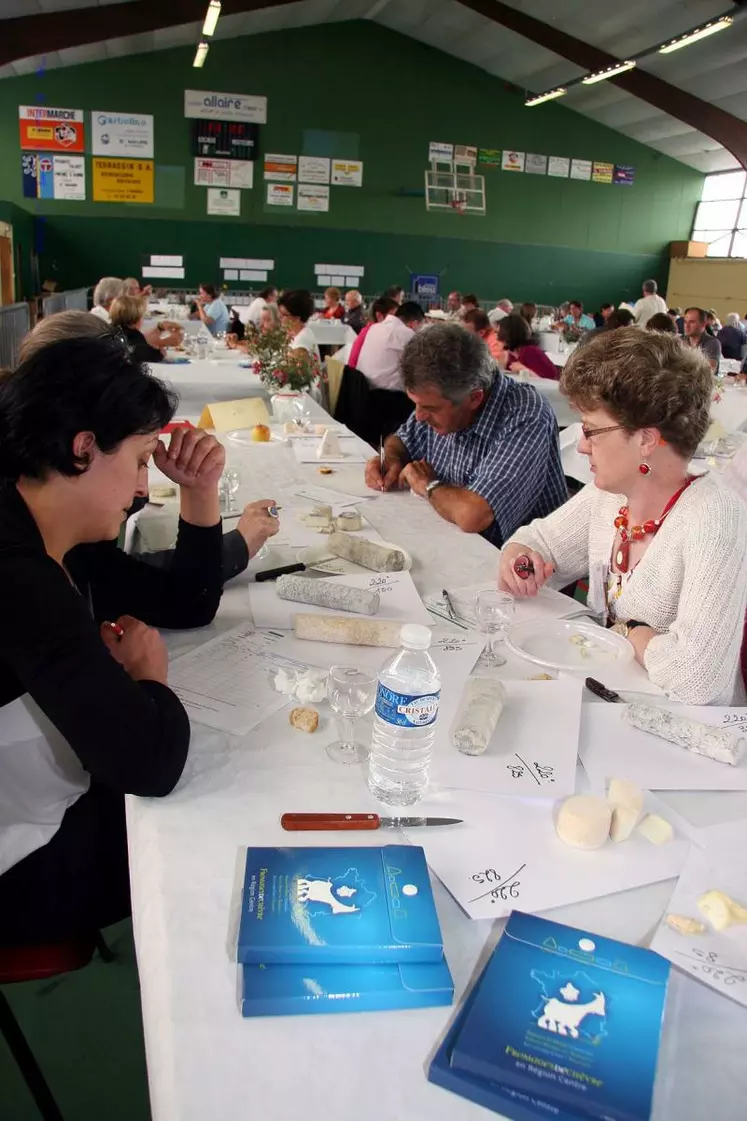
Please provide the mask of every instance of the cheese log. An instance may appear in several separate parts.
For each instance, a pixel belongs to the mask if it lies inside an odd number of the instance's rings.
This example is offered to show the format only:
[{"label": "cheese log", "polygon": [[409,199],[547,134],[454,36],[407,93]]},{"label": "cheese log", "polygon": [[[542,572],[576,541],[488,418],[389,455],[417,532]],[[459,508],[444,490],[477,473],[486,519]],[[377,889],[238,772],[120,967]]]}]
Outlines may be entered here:
[{"label": "cheese log", "polygon": [[556,821],[556,831],[561,840],[569,845],[580,849],[591,850],[603,847],[609,838],[612,813],[610,806],[604,799],[595,796],[583,794],[570,796],[561,806]]},{"label": "cheese log", "polygon": [[505,688],[498,680],[484,678],[472,678],[467,682],[452,737],[454,745],[464,754],[473,755],[483,754],[487,748],[502,712],[506,699]]},{"label": "cheese log", "polygon": [[623,716],[632,726],[676,744],[692,752],[719,762],[735,766],[740,762],[746,746],[744,737],[734,730],[701,723],[664,708],[639,704],[630,704]]},{"label": "cheese log", "polygon": [[356,588],[340,584],[334,584],[323,578],[317,579],[293,574],[280,576],[277,580],[276,585],[277,594],[280,599],[320,606],[336,610],[343,610],[363,615],[373,615],[378,612],[380,601],[379,593],[374,590]]},{"label": "cheese log", "polygon": [[337,532],[332,534],[329,540],[329,549],[334,555],[348,560],[370,570],[380,572],[389,572],[400,571],[404,570],[404,554],[398,549],[382,546],[364,539],[353,538],[344,533]]},{"label": "cheese log", "polygon": [[401,625],[397,623],[335,616],[327,616],[307,614],[298,614],[293,617],[294,634],[297,638],[331,643],[381,647],[399,648]]}]

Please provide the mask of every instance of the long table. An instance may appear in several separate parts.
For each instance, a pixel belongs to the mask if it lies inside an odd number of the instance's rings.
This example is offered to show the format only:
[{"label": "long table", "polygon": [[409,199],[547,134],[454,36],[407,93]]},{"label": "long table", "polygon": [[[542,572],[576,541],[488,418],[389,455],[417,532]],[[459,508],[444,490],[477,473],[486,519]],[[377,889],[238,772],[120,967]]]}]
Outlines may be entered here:
[{"label": "long table", "polygon": [[[302,810],[363,811],[377,808],[365,785],[363,769],[333,764],[324,753],[332,734],[330,721],[313,737],[290,730],[284,710],[240,740],[195,725],[188,764],[177,790],[165,800],[129,798],[127,809],[133,907],[153,1121],[247,1121],[294,1121],[301,1114],[316,1121],[349,1121],[354,1114],[366,1121],[477,1121],[488,1113],[427,1083],[423,1069],[453,1012],[443,1008],[384,1013],[242,1020],[238,1010],[235,948],[245,847],[289,844],[278,820],[281,812]],[[685,992],[687,1012],[666,1072],[668,1106],[654,1115],[656,1121],[699,1121],[711,1115],[719,1121],[743,1121],[747,1082],[742,1045],[747,1029],[747,1012],[684,977],[673,978],[673,996]],[[380,495],[361,503],[368,520],[387,538],[407,548],[414,557],[412,576],[421,593],[492,578],[498,554],[481,536],[464,534],[439,518],[426,502],[408,494]],[[313,465],[298,466],[290,446],[279,444],[241,446],[227,440],[229,465],[240,468],[244,482],[240,500],[273,496],[282,502],[295,482],[348,489],[360,485],[360,466],[321,477]],[[553,918],[634,943],[646,943],[666,906],[673,883],[668,882],[551,911]],[[434,892],[458,1001],[495,942],[504,924],[470,921],[435,879]],[[186,651],[249,617],[247,586],[257,563],[227,587],[217,620],[204,630],[167,636],[172,654]],[[747,794],[667,795],[669,804],[699,826],[747,815]],[[397,843],[397,833],[385,836],[305,834],[299,843],[312,845]],[[423,807],[447,814],[459,804],[455,791],[431,790]],[[510,661],[506,672],[529,677],[535,667]],[[214,389],[204,385],[203,403]]]}]

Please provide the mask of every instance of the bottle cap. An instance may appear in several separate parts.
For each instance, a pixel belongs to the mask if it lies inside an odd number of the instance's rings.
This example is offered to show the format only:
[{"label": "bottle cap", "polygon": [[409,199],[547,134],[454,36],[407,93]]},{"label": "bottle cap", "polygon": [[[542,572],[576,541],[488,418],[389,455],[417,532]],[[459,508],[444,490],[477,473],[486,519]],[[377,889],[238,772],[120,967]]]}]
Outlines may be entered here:
[{"label": "bottle cap", "polygon": [[428,649],[431,643],[432,635],[430,628],[422,625],[414,624],[406,624],[401,627],[400,640],[403,645],[411,649],[422,650]]}]

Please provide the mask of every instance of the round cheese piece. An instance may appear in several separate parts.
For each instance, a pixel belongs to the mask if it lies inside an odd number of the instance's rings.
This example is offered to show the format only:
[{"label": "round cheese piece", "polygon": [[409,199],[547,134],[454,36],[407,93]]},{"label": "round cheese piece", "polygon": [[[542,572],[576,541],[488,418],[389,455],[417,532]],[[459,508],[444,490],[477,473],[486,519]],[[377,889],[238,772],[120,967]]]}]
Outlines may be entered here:
[{"label": "round cheese piece", "polygon": [[604,799],[588,794],[570,796],[562,805],[557,815],[556,830],[560,839],[570,846],[587,850],[602,848],[609,838],[612,815],[611,807]]}]

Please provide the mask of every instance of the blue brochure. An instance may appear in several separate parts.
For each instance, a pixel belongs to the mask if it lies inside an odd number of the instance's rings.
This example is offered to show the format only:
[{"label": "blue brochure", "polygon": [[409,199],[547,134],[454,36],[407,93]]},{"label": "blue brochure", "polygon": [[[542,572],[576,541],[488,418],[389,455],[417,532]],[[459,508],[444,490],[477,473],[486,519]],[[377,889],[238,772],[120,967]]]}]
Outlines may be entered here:
[{"label": "blue brochure", "polygon": [[537,1093],[564,1110],[615,1121],[649,1121],[670,966],[656,953],[520,912],[513,912],[485,971],[469,1013],[452,1049],[452,1067],[513,1089]]},{"label": "blue brochure", "polygon": [[435,963],[396,963],[376,965],[242,965],[242,1013],[245,1017],[296,1014],[331,1013],[384,1010],[451,1005],[453,998],[453,983],[446,961]]},{"label": "blue brochure", "polygon": [[423,851],[421,847],[392,845],[383,847],[289,848],[249,848],[247,855],[237,958],[243,964],[264,964],[438,962],[443,958],[442,939]]}]

